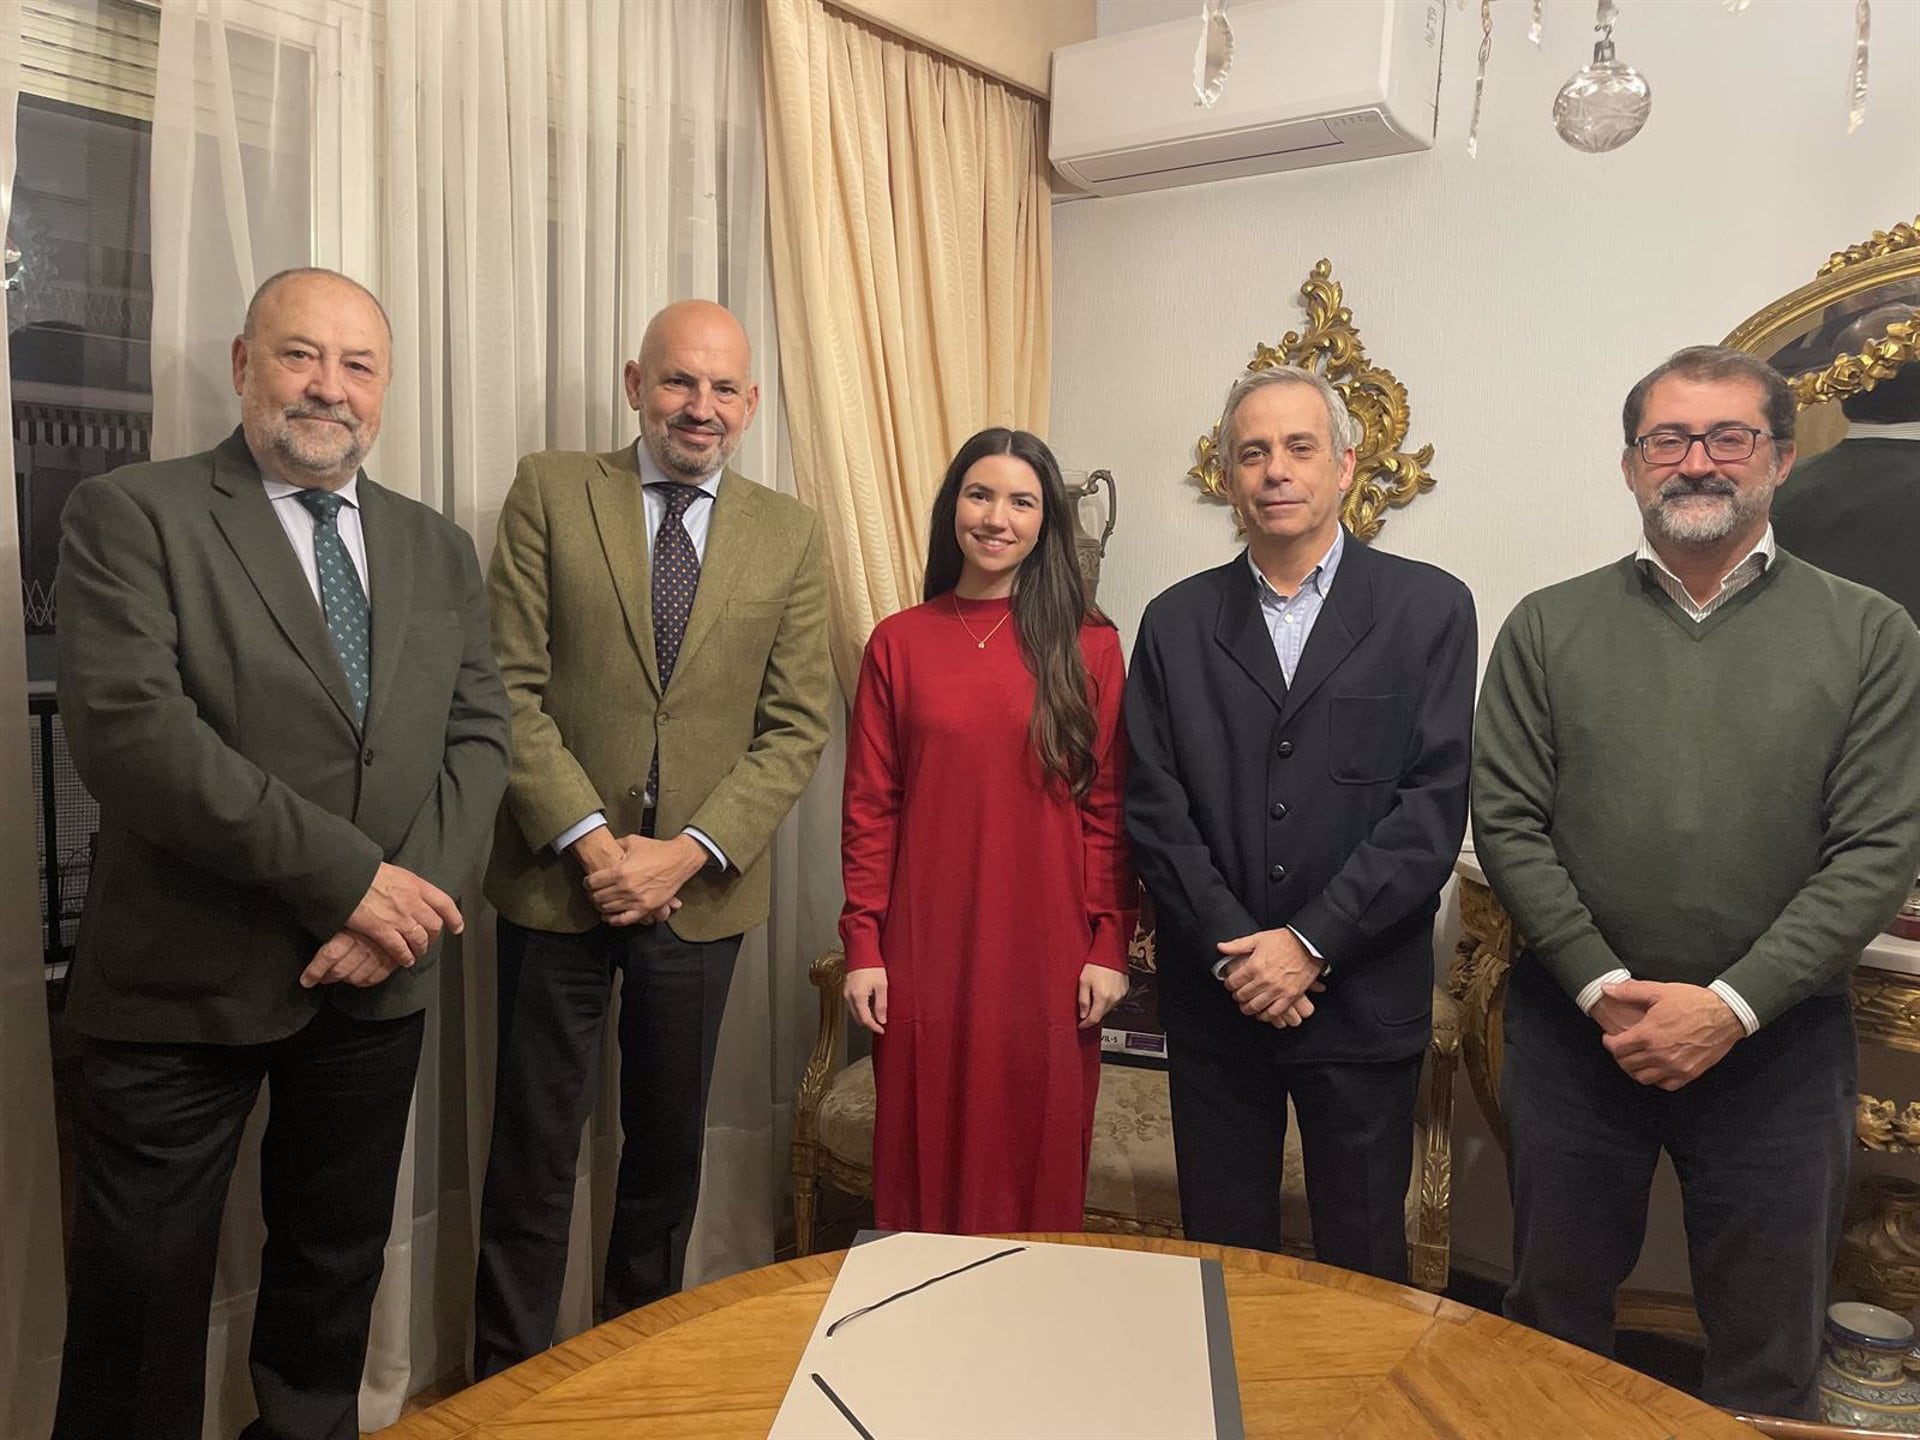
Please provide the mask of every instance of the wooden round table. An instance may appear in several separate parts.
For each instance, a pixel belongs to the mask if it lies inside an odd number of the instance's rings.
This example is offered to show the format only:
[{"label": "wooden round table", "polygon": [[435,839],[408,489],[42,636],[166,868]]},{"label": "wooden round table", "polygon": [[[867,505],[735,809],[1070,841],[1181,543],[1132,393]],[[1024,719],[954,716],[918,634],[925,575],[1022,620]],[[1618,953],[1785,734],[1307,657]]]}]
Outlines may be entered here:
[{"label": "wooden round table", "polygon": [[[1249,1437],[1378,1437],[1383,1440],[1468,1436],[1468,1440],[1752,1440],[1758,1432],[1703,1403],[1631,1370],[1500,1318],[1416,1290],[1285,1256],[1182,1242],[1103,1235],[1042,1235],[1032,1239],[1218,1258],[1224,1269],[1246,1432]],[[631,1440],[635,1437],[765,1438],[845,1255],[836,1251],[720,1280],[609,1322],[379,1433],[381,1440]],[[1139,1353],[1114,1357],[1113,1374],[1152,1370],[1155,1316],[1141,1314]]]}]

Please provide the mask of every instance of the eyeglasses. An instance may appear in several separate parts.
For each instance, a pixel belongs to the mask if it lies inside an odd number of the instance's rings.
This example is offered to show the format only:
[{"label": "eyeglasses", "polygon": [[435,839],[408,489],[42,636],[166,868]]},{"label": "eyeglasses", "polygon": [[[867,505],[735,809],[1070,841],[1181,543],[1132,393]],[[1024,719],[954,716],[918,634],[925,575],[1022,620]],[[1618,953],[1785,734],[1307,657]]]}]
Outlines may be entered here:
[{"label": "eyeglasses", "polygon": [[1746,425],[1726,424],[1702,433],[1661,429],[1636,437],[1633,443],[1648,464],[1669,465],[1682,463],[1696,442],[1701,443],[1709,459],[1724,462],[1744,461],[1754,454],[1761,438],[1773,439],[1770,433]]}]

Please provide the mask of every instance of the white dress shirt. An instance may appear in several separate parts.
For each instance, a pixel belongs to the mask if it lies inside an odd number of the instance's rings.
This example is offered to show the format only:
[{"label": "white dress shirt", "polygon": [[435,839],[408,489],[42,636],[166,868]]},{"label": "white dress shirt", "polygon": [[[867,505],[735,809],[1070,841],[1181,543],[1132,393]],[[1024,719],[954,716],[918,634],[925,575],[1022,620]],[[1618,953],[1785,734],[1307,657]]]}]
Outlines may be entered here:
[{"label": "white dress shirt", "polygon": [[[315,533],[320,520],[296,498],[306,488],[263,476],[262,483],[273,510],[291,544],[316,603],[321,602],[315,550]],[[336,492],[345,503],[337,511],[335,527],[359,577],[364,595],[372,602],[361,517],[357,504],[357,474]]]},{"label": "white dress shirt", "polygon": [[[643,491],[648,547],[648,569],[650,575],[652,551],[668,507],[666,498],[656,485],[689,483],[671,478],[659,467],[643,441],[636,441],[635,450]],[[693,485],[708,498],[696,498],[684,512],[682,522],[702,565],[721,473],[718,469]],[[606,823],[604,812],[595,811],[564,831],[551,844],[559,855],[587,834]],[[729,863],[718,844],[698,828],[689,826],[683,831],[703,846],[723,870]],[[649,808],[656,798],[650,795],[644,799]]]}]

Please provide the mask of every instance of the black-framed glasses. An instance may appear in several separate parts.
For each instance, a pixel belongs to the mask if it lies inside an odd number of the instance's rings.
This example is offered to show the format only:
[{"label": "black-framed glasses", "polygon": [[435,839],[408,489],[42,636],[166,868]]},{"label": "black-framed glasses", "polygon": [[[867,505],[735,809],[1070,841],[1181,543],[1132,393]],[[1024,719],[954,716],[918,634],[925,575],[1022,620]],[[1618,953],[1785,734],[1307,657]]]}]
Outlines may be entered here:
[{"label": "black-framed glasses", "polygon": [[1633,443],[1648,464],[1669,465],[1681,463],[1696,443],[1700,443],[1711,460],[1725,462],[1743,461],[1753,456],[1761,438],[1772,439],[1771,433],[1750,426],[1735,424],[1718,425],[1706,432],[1688,432],[1676,429],[1658,429],[1636,437]]}]

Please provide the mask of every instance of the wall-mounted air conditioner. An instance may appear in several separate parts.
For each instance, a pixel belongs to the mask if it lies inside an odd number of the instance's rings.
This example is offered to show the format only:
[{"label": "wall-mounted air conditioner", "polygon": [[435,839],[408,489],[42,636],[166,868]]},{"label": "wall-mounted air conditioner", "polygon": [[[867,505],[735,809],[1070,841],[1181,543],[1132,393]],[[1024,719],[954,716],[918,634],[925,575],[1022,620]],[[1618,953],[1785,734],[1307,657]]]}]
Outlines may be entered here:
[{"label": "wall-mounted air conditioner", "polygon": [[1444,0],[1243,0],[1226,8],[1235,39],[1230,75],[1211,109],[1197,104],[1193,82],[1199,17],[1127,31],[1056,50],[1053,56],[1049,155],[1067,182],[1098,195],[1120,194],[1432,148],[1435,132]]}]

